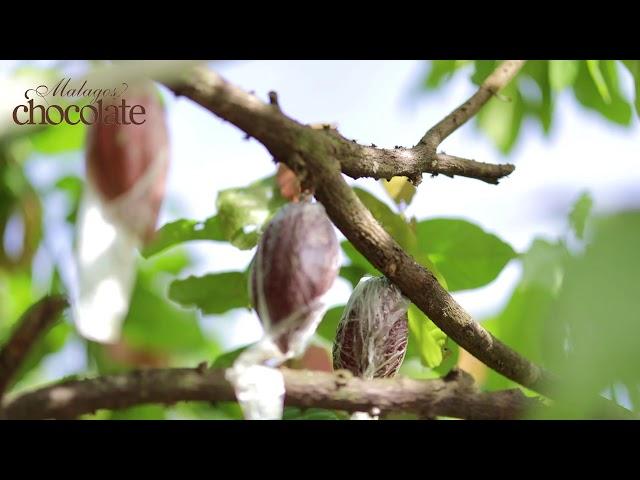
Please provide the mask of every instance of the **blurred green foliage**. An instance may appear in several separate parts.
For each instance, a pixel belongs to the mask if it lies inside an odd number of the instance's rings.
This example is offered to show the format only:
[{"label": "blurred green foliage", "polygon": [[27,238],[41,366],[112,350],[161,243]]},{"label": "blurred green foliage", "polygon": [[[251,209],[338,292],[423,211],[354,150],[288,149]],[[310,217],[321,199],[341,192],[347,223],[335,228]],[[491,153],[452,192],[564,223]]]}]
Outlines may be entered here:
[{"label": "blurred green foliage", "polygon": [[[633,105],[637,115],[640,115],[640,61],[588,60],[529,60],[512,82],[482,108],[476,117],[475,124],[504,155],[511,152],[518,140],[523,122],[528,118],[535,120],[542,128],[544,134],[549,136],[553,125],[555,100],[558,94],[569,89],[581,106],[598,114],[608,121],[623,126],[631,126]],[[457,61],[451,60],[436,60],[430,62],[422,85],[426,91],[436,91],[444,86],[454,76],[469,75],[472,83],[479,86],[500,62],[493,60]],[[635,87],[631,97],[622,92],[620,74],[625,69],[632,75]]]}]

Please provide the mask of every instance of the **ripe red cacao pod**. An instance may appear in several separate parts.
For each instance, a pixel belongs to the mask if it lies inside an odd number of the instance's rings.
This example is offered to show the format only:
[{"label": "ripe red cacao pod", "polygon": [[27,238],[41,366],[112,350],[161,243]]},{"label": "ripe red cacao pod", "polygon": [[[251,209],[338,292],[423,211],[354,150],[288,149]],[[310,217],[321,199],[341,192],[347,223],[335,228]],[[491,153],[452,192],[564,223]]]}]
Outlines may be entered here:
[{"label": "ripe red cacao pod", "polygon": [[339,323],[333,349],[333,360],[334,370],[345,369],[357,376],[370,379],[394,376],[400,367],[405,355],[408,342],[408,320],[407,311],[409,303],[397,287],[385,277],[361,279],[352,293]]},{"label": "ripe red cacao pod", "polygon": [[320,203],[287,203],[268,224],[259,243],[251,274],[251,295],[253,304],[267,334],[283,353],[300,354],[306,343],[317,327],[323,296],[333,284],[339,269],[339,244],[332,225]]},{"label": "ripe red cacao pod", "polygon": [[87,178],[99,195],[103,203],[110,206],[112,213],[143,241],[148,241],[154,232],[158,215],[164,195],[168,165],[169,147],[168,131],[163,107],[157,92],[152,83],[148,82],[132,86],[124,98],[129,106],[141,106],[144,110],[141,124],[114,122],[96,122],[89,127],[87,139],[86,162]]}]

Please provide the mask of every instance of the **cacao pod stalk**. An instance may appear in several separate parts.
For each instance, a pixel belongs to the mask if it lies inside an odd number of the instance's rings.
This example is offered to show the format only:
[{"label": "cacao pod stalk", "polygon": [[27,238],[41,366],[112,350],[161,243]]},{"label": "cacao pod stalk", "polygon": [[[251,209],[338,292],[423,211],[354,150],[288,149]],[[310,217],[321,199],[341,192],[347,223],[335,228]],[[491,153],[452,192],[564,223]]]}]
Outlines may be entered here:
[{"label": "cacao pod stalk", "polygon": [[284,385],[281,373],[274,368],[291,358],[302,354],[322,318],[324,308],[323,297],[335,281],[339,268],[339,245],[333,226],[327,217],[323,206],[318,203],[301,202],[286,204],[268,224],[260,240],[252,268],[250,281],[251,299],[264,328],[264,335],[261,341],[241,354],[227,376],[236,388],[236,395],[247,419],[273,419],[282,417]]},{"label": "cacao pod stalk", "polygon": [[141,105],[144,109],[143,124],[125,124],[97,122],[89,126],[88,130],[85,162],[87,179],[78,215],[76,258],[78,278],[78,289],[73,307],[74,317],[78,331],[85,338],[102,343],[113,343],[119,340],[123,321],[127,314],[136,272],[136,250],[150,240],[153,234],[164,195],[169,158],[169,140],[164,110],[154,86],[149,82],[131,87],[125,99],[129,105]]}]

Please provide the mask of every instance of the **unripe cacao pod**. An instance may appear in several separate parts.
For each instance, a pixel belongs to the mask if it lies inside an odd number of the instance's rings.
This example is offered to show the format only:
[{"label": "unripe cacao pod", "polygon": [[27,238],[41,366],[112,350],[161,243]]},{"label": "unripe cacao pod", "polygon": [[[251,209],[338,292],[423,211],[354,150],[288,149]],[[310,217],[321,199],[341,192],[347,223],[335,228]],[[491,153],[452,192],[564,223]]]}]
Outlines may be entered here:
[{"label": "unripe cacao pod", "polygon": [[408,342],[408,320],[407,311],[409,303],[397,287],[385,277],[376,277],[361,280],[352,292],[339,323],[333,349],[333,358],[334,370],[347,369],[356,376],[370,379],[394,376],[400,367],[405,355]]},{"label": "unripe cacao pod", "polygon": [[332,225],[320,203],[287,203],[268,224],[260,240],[252,269],[250,286],[252,301],[265,330],[282,352],[300,354],[308,339],[314,332],[320,319],[321,299],[333,284],[339,269],[339,244]]}]

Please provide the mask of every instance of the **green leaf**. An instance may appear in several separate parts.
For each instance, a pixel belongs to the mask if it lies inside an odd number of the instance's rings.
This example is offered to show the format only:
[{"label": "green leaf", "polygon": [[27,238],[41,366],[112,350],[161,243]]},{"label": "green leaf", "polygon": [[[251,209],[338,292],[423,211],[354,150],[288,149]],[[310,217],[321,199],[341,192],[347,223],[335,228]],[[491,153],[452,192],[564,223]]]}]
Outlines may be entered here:
[{"label": "green leaf", "polygon": [[634,102],[635,104],[636,112],[640,117],[640,60],[626,60],[622,62],[629,71],[634,79],[635,87],[635,98]]},{"label": "green leaf", "polygon": [[200,327],[197,316],[194,312],[184,310],[169,302],[159,288],[149,284],[149,280],[139,277],[133,292],[130,308],[123,327],[123,337],[131,347],[147,350],[154,350],[166,353],[191,353],[206,348],[207,344]]},{"label": "green leaf", "polygon": [[574,84],[574,93],[577,100],[585,107],[596,111],[612,122],[627,126],[630,125],[632,117],[632,108],[620,92],[617,71],[617,62],[606,60],[599,63],[599,71],[606,84],[610,98],[610,102],[605,102],[602,95],[596,86],[592,78],[586,62],[580,62],[580,72]]},{"label": "green leaf", "polygon": [[411,333],[416,339],[422,364],[430,368],[434,368],[440,365],[443,359],[443,348],[447,337],[419,308],[411,304],[408,310],[409,329]]},{"label": "green leaf", "polygon": [[66,219],[70,223],[75,224],[78,210],[84,186],[83,182],[79,177],[72,175],[60,178],[55,184],[55,188],[64,192],[65,192],[70,203],[69,213],[67,214]]},{"label": "green leaf", "polygon": [[166,224],[158,230],[152,242],[145,247],[142,252],[143,257],[148,258],[173,246],[189,241],[200,240],[225,241],[226,239],[222,232],[218,216],[213,216],[202,222],[184,219],[179,220]]},{"label": "green leaf", "polygon": [[443,347],[444,357],[443,355],[443,360],[438,366],[433,368],[433,371],[442,377],[446,375],[458,364],[459,356],[459,347],[451,338],[447,337]]},{"label": "green leaf", "polygon": [[140,405],[114,411],[110,414],[110,420],[162,420],[166,419],[166,407],[159,405]]},{"label": "green leaf", "polygon": [[578,75],[579,69],[579,60],[551,60],[549,63],[549,80],[551,87],[554,91],[561,91],[568,87],[573,85]]},{"label": "green leaf", "polygon": [[192,263],[190,258],[184,249],[176,249],[172,251],[163,253],[145,261],[140,261],[139,270],[140,275],[145,275],[148,279],[148,283],[152,283],[155,277],[163,273],[169,273],[174,276],[178,274]]},{"label": "green leaf", "polygon": [[340,268],[339,275],[344,278],[351,283],[352,287],[355,287],[363,276],[367,275],[368,271],[357,265],[348,265]]},{"label": "green leaf", "polygon": [[242,272],[225,272],[221,273],[214,273],[199,277],[191,276],[185,279],[176,280],[171,283],[168,294],[170,299],[186,307],[196,307],[206,314],[221,314],[235,308],[250,308],[250,302],[248,292],[248,282],[246,274]]},{"label": "green leaf", "polygon": [[525,96],[522,83],[525,78],[520,77],[519,88],[526,113],[533,116],[539,120],[545,134],[549,134],[551,130],[553,107],[552,89],[549,78],[550,61],[533,60],[526,63],[523,69],[523,73],[531,78],[536,84],[542,97],[534,99],[529,96]]},{"label": "green leaf", "polygon": [[[561,282],[565,264],[568,258],[568,252],[562,244],[555,244],[536,238],[528,251],[522,256],[523,266],[523,274],[504,310],[493,318],[482,322],[483,326],[502,341],[533,362],[544,365],[549,356],[553,356],[556,350],[563,348],[561,336],[556,332],[556,326],[546,324],[546,319],[550,312]],[[489,390],[494,390],[517,387],[515,383],[490,369],[484,387]]]},{"label": "green leaf", "polygon": [[309,408],[303,412],[299,417],[295,418],[288,418],[294,420],[340,420],[340,417],[334,412],[330,410],[318,408]]},{"label": "green leaf", "polygon": [[456,60],[434,60],[430,62],[430,70],[424,82],[425,87],[429,89],[434,89],[440,86],[445,81],[449,79],[460,65],[458,64]]},{"label": "green leaf", "polygon": [[238,248],[244,250],[252,248],[257,244],[262,228],[275,213],[287,201],[281,195],[274,176],[253,183],[247,187],[227,189],[219,192],[217,199],[218,217],[219,227],[225,239]]},{"label": "green leaf", "polygon": [[516,256],[516,252],[510,246],[495,235],[486,232],[478,226],[464,220],[452,219],[433,219],[418,222],[417,226],[418,248],[419,252],[430,260],[444,277],[449,290],[454,291],[478,288],[491,282],[497,277],[507,263]]},{"label": "green leaf", "polygon": [[479,112],[477,116],[477,124],[480,129],[486,133],[503,154],[509,153],[514,146],[519,134],[524,116],[524,107],[520,92],[514,82],[512,82],[501,90],[500,97],[493,97]]},{"label": "green leaf", "polygon": [[611,96],[606,82],[602,73],[600,69],[598,60],[587,60],[586,62],[589,73],[597,88],[602,98],[607,104],[611,103]]},{"label": "green leaf", "polygon": [[391,236],[406,250],[412,251],[416,243],[415,235],[405,220],[399,215],[392,211],[390,207],[370,193],[358,187],[354,187],[354,191],[362,202],[371,212],[374,217]]},{"label": "green leaf", "polygon": [[240,347],[228,352],[223,353],[216,358],[212,365],[213,368],[228,368],[232,367],[236,359],[246,350],[254,344],[251,344]]},{"label": "green leaf", "polygon": [[593,206],[593,201],[589,193],[585,192],[584,191],[574,205],[570,214],[569,217],[570,224],[578,239],[584,239],[584,233],[586,222]]},{"label": "green leaf", "polygon": [[382,274],[347,240],[341,242],[341,246],[344,252],[347,257],[351,262],[353,267],[357,267],[366,274],[377,276]]},{"label": "green leaf", "polygon": [[401,177],[394,177],[390,180],[382,179],[380,181],[384,188],[396,205],[403,205],[408,206],[411,202],[416,192],[416,187],[411,183],[407,177]]},{"label": "green leaf", "polygon": [[316,331],[318,335],[331,342],[335,341],[338,325],[346,305],[340,305],[327,310]]},{"label": "green leaf", "polygon": [[640,384],[640,323],[638,313],[640,309],[640,296],[638,292],[638,273],[640,269],[640,257],[637,252],[640,241],[640,210],[616,213],[593,222],[593,239],[582,255],[568,263],[559,295],[548,315],[548,324],[556,326],[560,342],[569,348],[553,349],[548,366],[564,380],[552,416],[563,418],[589,418],[595,414],[597,396],[611,384],[625,384],[628,390],[637,389]]},{"label": "green leaf", "polygon": [[[30,135],[29,139],[34,149],[41,153],[50,155],[62,153],[70,151],[78,151],[84,148],[86,133],[86,124],[80,123],[74,125],[64,122],[57,125],[52,125],[45,128],[43,130]],[[65,109],[66,103],[61,106]]]}]

